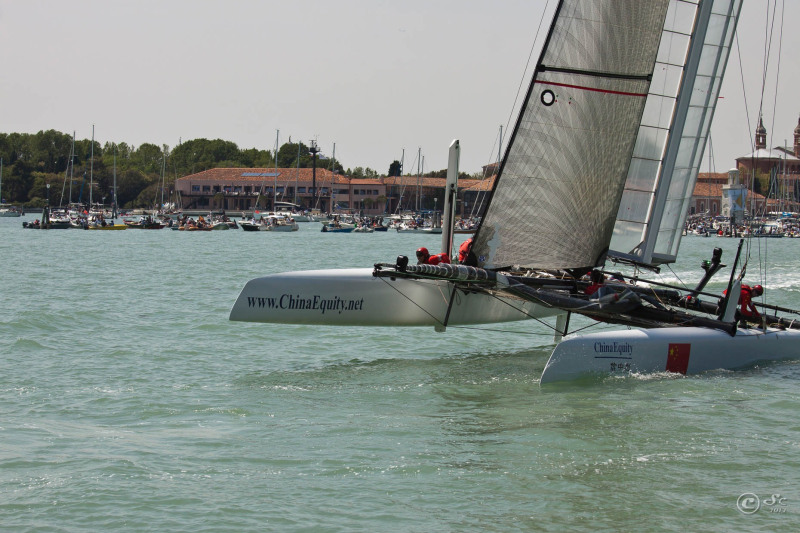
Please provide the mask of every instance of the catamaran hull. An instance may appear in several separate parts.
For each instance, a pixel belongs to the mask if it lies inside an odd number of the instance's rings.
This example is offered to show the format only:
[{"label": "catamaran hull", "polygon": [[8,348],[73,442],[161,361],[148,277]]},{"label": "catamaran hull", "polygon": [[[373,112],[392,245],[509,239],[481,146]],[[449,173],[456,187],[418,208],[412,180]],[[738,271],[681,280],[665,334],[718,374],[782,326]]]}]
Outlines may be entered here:
[{"label": "catamaran hull", "polygon": [[456,290],[454,303],[448,317],[448,303],[452,295],[454,283],[443,280],[432,280],[374,277],[372,268],[350,269],[291,272],[265,276],[249,281],[242,290],[230,313],[230,320],[253,322],[354,326],[440,326],[446,322],[450,325],[461,325],[506,322],[553,315],[559,312],[527,301],[481,292]]},{"label": "catamaran hull", "polygon": [[677,327],[656,329],[613,331],[587,335],[566,339],[556,346],[543,372],[541,379],[542,384],[576,379],[592,375],[597,376],[670,372],[685,374],[696,374],[711,370],[722,369],[734,370],[751,367],[761,362],[800,359],[800,331],[771,329],[766,331],[755,329],[741,329],[732,337],[723,331],[694,327]]}]

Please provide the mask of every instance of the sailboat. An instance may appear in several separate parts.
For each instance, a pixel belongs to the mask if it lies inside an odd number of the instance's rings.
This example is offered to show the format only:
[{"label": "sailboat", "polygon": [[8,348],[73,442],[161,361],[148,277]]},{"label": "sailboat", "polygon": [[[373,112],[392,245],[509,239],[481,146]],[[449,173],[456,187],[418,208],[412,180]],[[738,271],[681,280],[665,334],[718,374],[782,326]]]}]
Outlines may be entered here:
[{"label": "sailboat", "polygon": [[[676,260],[688,204],[699,167],[741,7],[741,0],[560,0],[547,37],[465,264],[410,265],[405,257],[367,269],[292,272],[253,279],[245,285],[231,311],[230,320],[310,324],[408,326],[433,324],[440,331],[451,325],[490,323],[556,315],[556,347],[542,374],[542,384],[596,374],[671,372],[690,374],[716,368],[741,368],[761,361],[800,357],[800,333],[793,321],[764,315],[759,324],[737,322],[735,296],[719,300],[702,289],[722,267],[721,252],[714,254],[699,285],[689,290],[650,283],[608,283],[594,295],[585,294],[591,283],[583,275],[602,268],[611,259],[651,270]],[[458,140],[450,148],[441,251],[452,252],[453,202],[458,166]],[[572,314],[637,328],[563,339]],[[742,282],[731,273],[727,295],[739,295]],[[795,311],[761,305],[776,311]]]},{"label": "sailboat", "polygon": [[86,230],[115,231],[124,230],[128,228],[128,224],[119,224],[115,222],[117,211],[117,193],[116,170],[116,145],[114,145],[113,168],[112,204],[111,220],[106,220],[105,216],[101,213],[95,214],[90,214],[84,226]]}]

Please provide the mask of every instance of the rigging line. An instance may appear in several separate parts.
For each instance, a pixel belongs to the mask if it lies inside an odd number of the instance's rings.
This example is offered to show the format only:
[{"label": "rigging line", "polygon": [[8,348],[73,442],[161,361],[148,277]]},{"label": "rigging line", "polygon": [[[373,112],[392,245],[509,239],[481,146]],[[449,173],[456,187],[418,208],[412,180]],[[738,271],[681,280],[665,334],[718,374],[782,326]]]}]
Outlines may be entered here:
[{"label": "rigging line", "polygon": [[716,174],[713,145],[710,135],[708,139],[709,153],[709,173]]},{"label": "rigging line", "polygon": [[[576,329],[574,329],[567,334],[572,335],[573,335],[582,331],[592,328],[598,327],[602,325],[604,325],[605,324],[601,322],[596,320],[597,319],[591,319],[596,321],[580,328]],[[583,315],[581,316],[585,316],[587,315]]]},{"label": "rigging line", "polygon": [[404,298],[416,306],[422,311],[433,319],[436,323],[443,325],[442,322],[429,312],[412,299],[402,292],[396,287],[391,284],[384,278],[379,278],[396,292]]},{"label": "rigging line", "polygon": [[[749,115],[749,107],[747,103],[747,95],[744,78],[744,70],[742,60],[742,55],[739,40],[739,34],[737,29],[735,36],[737,54],[739,61],[740,76],[746,122],[746,129],[751,145],[751,159],[750,178],[749,183],[753,193],[755,189],[754,183],[755,181],[755,173],[754,169],[755,165],[755,148],[753,135],[752,133]],[[751,195],[750,209],[751,217],[753,213],[754,195]]]},{"label": "rigging line", "polygon": [[486,293],[486,295],[493,298],[503,304],[508,306],[517,311],[523,315],[556,332],[556,327],[550,325],[538,318],[530,314],[523,309],[517,307],[510,302],[497,296],[496,294],[492,293]]},{"label": "rigging line", "polygon": [[520,331],[489,328],[471,326],[459,325],[454,326],[448,325],[448,328],[473,330],[480,331],[500,332],[505,333],[513,333],[521,335],[528,335],[535,336],[542,335],[541,333],[526,331]]},{"label": "rigging line", "polygon": [[[777,0],[773,0],[772,5],[772,14],[770,18],[770,2],[767,3],[767,16],[765,25],[764,42],[764,52],[759,107],[759,118],[763,117],[763,109],[770,55],[772,47],[772,40],[774,33],[774,28],[777,15]],[[763,246],[764,250],[762,255],[762,244],[760,240],[758,242],[758,254],[759,278],[763,281],[765,278],[765,272],[768,250],[768,243],[764,242]],[[764,203],[764,215],[766,215],[768,206],[768,201],[772,191],[772,177],[770,172],[769,186]],[[775,104],[774,102],[771,129],[774,133],[775,119]],[[754,160],[752,165],[753,181],[753,189],[755,184],[755,162]],[[778,60],[780,63],[780,40],[782,40],[782,33],[779,41],[779,56]],[[775,101],[777,98],[777,77],[776,82]],[[779,69],[775,76],[779,74]]]},{"label": "rigging line", "polygon": [[[781,13],[781,19],[780,23],[778,43],[777,64],[775,76],[775,89],[773,101],[773,111],[771,131],[775,132],[775,121],[776,115],[777,97],[779,85],[778,84],[780,76],[780,68],[782,48],[783,19],[783,7]],[[776,4],[773,4],[773,21],[772,25],[774,26],[777,15],[777,8]]]},{"label": "rigging line", "polygon": [[[486,294],[502,303],[511,307],[525,316],[554,331],[556,330],[556,328],[531,315],[522,309],[515,307],[511,303],[504,300],[491,293]],[[432,314],[402,292],[396,287],[391,284],[384,278],[379,278],[404,298],[413,304],[439,324],[444,325],[441,321]],[[461,328],[465,326],[452,326],[449,325],[445,327]],[[480,328],[472,328],[475,329],[482,329]]]},{"label": "rigging line", "polygon": [[691,291],[691,290],[672,268],[673,267],[669,264],[666,265],[670,272],[677,278],[679,283],[683,286],[685,291]]},{"label": "rigging line", "polygon": [[[468,217],[473,218],[478,213],[480,213],[483,206],[484,198],[488,192],[484,190],[479,190],[476,195],[476,200],[473,205]],[[496,137],[490,153],[493,154],[495,151],[495,147],[498,147],[498,153],[502,148],[502,125],[501,125]],[[484,169],[482,180],[487,179],[487,169],[489,165],[487,165]],[[499,168],[500,160],[498,155],[497,164],[497,168],[495,171],[495,176]],[[488,160],[491,161],[491,154]]]},{"label": "rigging line", "polygon": [[[464,329],[480,331],[485,331],[509,333],[513,333],[521,335],[526,335],[537,336],[542,335],[541,333],[525,331],[505,330],[503,329],[487,328],[471,326],[463,326],[447,326],[456,329]],[[596,328],[605,324],[596,320],[595,322],[569,332],[569,336],[591,328]],[[556,328],[545,323],[543,324],[555,332]]]},{"label": "rigging line", "polygon": [[[775,88],[773,104],[773,120],[772,131],[775,132],[775,118],[777,114],[777,97],[779,85],[782,50],[783,32],[785,12],[785,0],[782,0],[781,15],[779,32],[778,49],[777,64],[775,76]],[[768,263],[768,247],[765,241],[764,268],[760,272],[762,285],[767,285],[767,273],[766,266]],[[773,28],[777,15],[777,0],[774,1],[773,8]],[[760,296],[762,303],[766,303],[766,297],[764,291]]]},{"label": "rigging line", "polygon": [[502,303],[511,307],[515,310],[528,317],[528,318],[553,331],[557,331],[556,327],[548,324],[542,320],[538,318],[531,315],[522,309],[516,307],[509,302],[502,299],[493,294],[489,294],[489,295]]},{"label": "rigging line", "polygon": [[770,3],[767,1],[767,6],[766,23],[764,29],[764,52],[762,60],[762,71],[761,94],[761,100],[759,106],[760,115],[763,110],[763,99],[768,71],[769,53],[771,46],[771,35],[769,30],[770,22]]},{"label": "rigging line", "polygon": [[[501,130],[499,130],[496,136],[490,152],[490,156],[486,159],[491,163],[493,158],[496,151],[495,149],[502,141],[501,134]],[[484,169],[483,180],[487,177],[486,173],[486,169]],[[502,149],[502,145],[498,148]]]},{"label": "rigging line", "polygon": [[546,4],[542,13],[532,45],[529,54],[524,71],[519,84],[517,93],[515,97],[514,102],[510,111],[506,126],[508,130],[513,119],[515,109],[520,96],[533,55],[538,37],[542,27],[542,24],[545,18],[544,16],[549,6],[549,0],[547,0]]}]

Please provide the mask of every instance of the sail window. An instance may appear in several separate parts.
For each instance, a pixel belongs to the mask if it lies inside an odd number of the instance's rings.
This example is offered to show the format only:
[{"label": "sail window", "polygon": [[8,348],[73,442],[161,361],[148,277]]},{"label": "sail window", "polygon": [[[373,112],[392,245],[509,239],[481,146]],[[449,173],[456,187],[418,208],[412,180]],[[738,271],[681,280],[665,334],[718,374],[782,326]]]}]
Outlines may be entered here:
[{"label": "sail window", "polygon": [[[657,64],[634,156],[652,158],[657,149],[652,144],[656,141],[663,143],[657,172],[649,176],[629,174],[625,193],[645,190],[641,184],[653,179],[655,194],[648,203],[650,211],[642,224],[631,224],[630,213],[641,214],[641,210],[620,210],[611,245],[611,255],[632,258],[646,263],[674,261],[680,242],[680,233],[687,213],[713,115],[742,0],[708,0],[701,3],[697,1],[672,0],[666,18],[658,60],[671,65]],[[674,101],[669,124],[665,127],[662,115],[658,115],[657,126],[665,131],[665,136],[653,136],[655,109],[667,109],[664,99]],[[685,59],[680,61],[682,73],[679,86],[673,86],[669,67],[681,56],[680,43],[686,44]],[[655,164],[647,167],[632,162],[631,169],[654,170]],[[691,38],[682,41],[677,37],[685,33]],[[639,236],[644,240],[631,247]]]}]

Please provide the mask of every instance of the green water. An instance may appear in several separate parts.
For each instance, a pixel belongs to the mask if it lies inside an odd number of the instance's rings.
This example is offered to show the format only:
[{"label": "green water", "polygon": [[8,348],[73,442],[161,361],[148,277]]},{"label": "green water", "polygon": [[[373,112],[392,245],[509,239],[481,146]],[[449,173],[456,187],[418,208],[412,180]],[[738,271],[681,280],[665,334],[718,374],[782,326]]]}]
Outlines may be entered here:
[{"label": "green water", "polygon": [[[318,224],[303,224],[297,233],[135,231],[109,232],[23,230],[19,219],[0,220],[0,531],[665,531],[796,531],[800,526],[800,363],[784,363],[738,372],[716,372],[700,376],[620,378],[540,389],[538,379],[554,344],[547,326],[528,322],[434,332],[431,328],[342,328],[233,323],[226,316],[242,285],[253,276],[287,270],[363,266],[390,261],[423,245],[436,248],[439,238],[394,233],[322,234]],[[775,266],[765,283],[772,303],[800,307],[799,239],[756,242]],[[681,260],[663,280],[695,282],[712,246],[724,246],[726,263],[732,263],[736,240],[686,237]],[[748,514],[737,509],[737,499],[748,492],[759,498],[759,510]],[[759,283],[757,259],[754,254],[747,279]],[[722,290],[725,272],[711,288]]]}]

